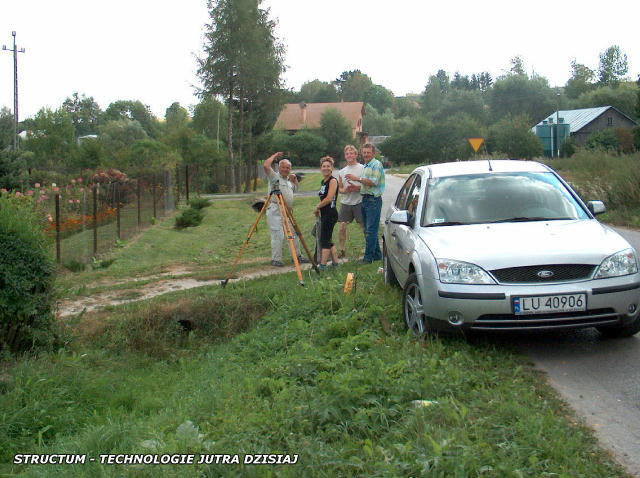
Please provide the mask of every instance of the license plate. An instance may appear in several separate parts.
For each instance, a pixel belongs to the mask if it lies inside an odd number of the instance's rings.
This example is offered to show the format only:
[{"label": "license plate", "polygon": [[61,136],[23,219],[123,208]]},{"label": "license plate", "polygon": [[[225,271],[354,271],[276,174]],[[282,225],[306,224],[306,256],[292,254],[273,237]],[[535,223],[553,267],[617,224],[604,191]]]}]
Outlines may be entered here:
[{"label": "license plate", "polygon": [[582,293],[580,294],[557,295],[547,296],[540,296],[518,297],[513,298],[513,303],[514,313],[517,315],[543,314],[548,313],[586,311],[586,294]]}]

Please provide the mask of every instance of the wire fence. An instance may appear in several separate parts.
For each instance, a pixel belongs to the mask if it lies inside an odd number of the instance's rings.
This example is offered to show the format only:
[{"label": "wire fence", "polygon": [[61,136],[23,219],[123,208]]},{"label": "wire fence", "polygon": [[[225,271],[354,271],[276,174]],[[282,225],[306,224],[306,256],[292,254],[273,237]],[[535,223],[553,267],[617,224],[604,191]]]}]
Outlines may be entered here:
[{"label": "wire fence", "polygon": [[36,203],[47,217],[46,233],[54,239],[57,262],[70,268],[79,263],[87,264],[95,257],[107,252],[121,241],[128,239],[165,216],[176,208],[173,172],[167,171],[163,173],[142,175],[137,178],[95,183],[85,186],[80,180],[66,186],[57,186],[55,183],[44,187],[36,183],[26,194],[33,195]]}]

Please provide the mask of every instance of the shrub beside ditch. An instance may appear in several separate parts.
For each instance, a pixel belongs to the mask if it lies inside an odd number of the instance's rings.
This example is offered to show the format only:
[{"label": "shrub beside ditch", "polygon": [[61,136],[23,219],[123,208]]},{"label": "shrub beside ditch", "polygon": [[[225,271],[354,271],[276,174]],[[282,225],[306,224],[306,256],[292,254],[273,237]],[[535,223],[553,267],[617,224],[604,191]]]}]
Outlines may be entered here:
[{"label": "shrub beside ditch", "polygon": [[40,219],[34,212],[31,201],[25,198],[16,198],[5,195],[0,198],[0,350],[20,351],[32,348],[51,346],[55,340],[55,319],[52,312],[53,300],[53,287],[55,267]]}]

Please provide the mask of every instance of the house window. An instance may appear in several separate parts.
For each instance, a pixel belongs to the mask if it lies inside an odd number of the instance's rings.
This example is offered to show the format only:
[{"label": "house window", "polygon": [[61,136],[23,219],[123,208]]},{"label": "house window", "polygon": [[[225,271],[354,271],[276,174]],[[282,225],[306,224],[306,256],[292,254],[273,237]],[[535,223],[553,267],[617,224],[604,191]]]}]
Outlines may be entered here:
[{"label": "house window", "polygon": [[607,126],[613,126],[613,119],[612,117],[608,117],[607,120]]}]

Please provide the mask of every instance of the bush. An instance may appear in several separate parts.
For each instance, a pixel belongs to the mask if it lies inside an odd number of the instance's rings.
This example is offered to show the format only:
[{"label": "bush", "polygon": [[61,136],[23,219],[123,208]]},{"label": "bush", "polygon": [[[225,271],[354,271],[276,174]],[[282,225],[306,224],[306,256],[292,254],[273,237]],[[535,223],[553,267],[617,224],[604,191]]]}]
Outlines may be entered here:
[{"label": "bush", "polygon": [[55,340],[55,319],[52,313],[54,272],[55,268],[49,252],[49,246],[40,222],[34,212],[30,201],[24,198],[11,198],[6,196],[0,197],[0,272],[0,349],[19,351],[37,347],[51,346]]},{"label": "bush", "polygon": [[184,210],[180,216],[176,217],[175,228],[178,229],[182,229],[188,227],[193,227],[197,226],[202,222],[203,216],[202,212],[199,209],[189,208]]},{"label": "bush", "polygon": [[196,197],[196,198],[190,200],[189,202],[189,206],[194,209],[202,209],[211,205],[211,203],[208,199],[200,197]]}]

